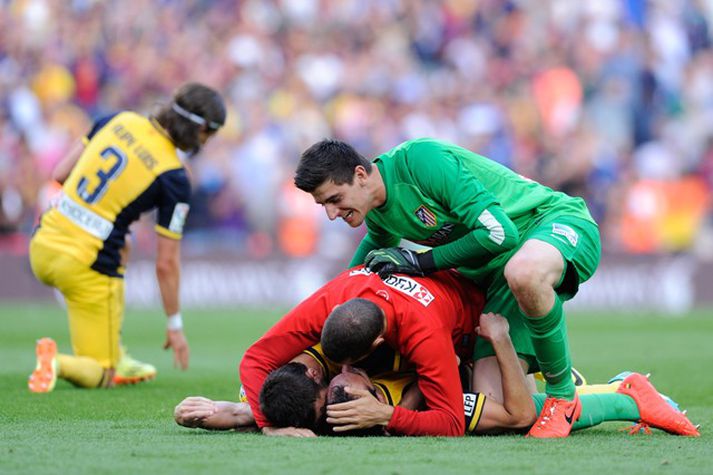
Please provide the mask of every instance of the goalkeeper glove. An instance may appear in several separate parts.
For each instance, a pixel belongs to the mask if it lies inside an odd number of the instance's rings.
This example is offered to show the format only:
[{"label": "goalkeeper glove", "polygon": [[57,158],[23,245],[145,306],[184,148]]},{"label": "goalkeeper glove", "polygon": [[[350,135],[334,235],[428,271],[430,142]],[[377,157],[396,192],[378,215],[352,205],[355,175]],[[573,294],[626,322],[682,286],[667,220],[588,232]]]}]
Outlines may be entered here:
[{"label": "goalkeeper glove", "polygon": [[412,275],[423,276],[437,270],[430,250],[425,252],[417,252],[407,249],[396,247],[372,250],[368,253],[364,261],[366,270],[377,273],[382,279],[396,273],[400,273]]}]

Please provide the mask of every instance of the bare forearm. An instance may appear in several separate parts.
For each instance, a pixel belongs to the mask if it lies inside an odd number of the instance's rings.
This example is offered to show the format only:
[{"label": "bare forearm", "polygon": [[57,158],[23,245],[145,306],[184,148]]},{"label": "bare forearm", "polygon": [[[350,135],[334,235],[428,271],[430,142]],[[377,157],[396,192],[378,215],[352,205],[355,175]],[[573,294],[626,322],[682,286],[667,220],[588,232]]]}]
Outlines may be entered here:
[{"label": "bare forearm", "polygon": [[249,406],[247,403],[238,403],[226,401],[215,401],[216,413],[206,418],[201,426],[203,429],[218,430],[240,429],[255,425],[256,431],[255,421]]},{"label": "bare forearm", "polygon": [[164,310],[167,316],[176,314],[180,310],[179,301],[180,266],[178,259],[165,262],[157,265],[156,273],[162,300]]},{"label": "bare forearm", "polygon": [[507,335],[491,342],[502,374],[503,402],[504,408],[511,417],[512,426],[523,427],[530,425],[536,415],[533,401],[527,386],[526,377],[521,367],[511,340]]},{"label": "bare forearm", "polygon": [[193,396],[185,399],[174,409],[174,416],[177,424],[191,428],[200,428],[208,430],[244,430],[257,429],[252,413],[248,404],[228,401],[215,401],[199,396]]}]

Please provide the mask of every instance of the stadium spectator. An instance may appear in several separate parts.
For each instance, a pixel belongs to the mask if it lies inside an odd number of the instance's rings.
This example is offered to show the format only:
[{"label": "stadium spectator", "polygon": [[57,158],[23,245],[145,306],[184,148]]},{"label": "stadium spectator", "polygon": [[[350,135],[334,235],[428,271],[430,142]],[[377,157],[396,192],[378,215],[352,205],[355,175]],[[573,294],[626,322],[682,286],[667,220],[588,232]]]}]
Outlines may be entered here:
[{"label": "stadium spectator", "polygon": [[[707,175],[705,154],[713,133],[711,73],[713,8],[706,1],[607,1],[589,2],[500,0],[457,2],[352,0],[287,2],[279,0],[155,2],[140,0],[131,6],[143,15],[118,14],[127,7],[120,2],[65,2],[9,0],[0,11],[0,234],[0,247],[13,250],[31,234],[39,192],[57,160],[96,117],[124,107],[148,112],[159,98],[195,74],[228,93],[232,119],[197,172],[196,191],[205,190],[208,201],[221,200],[211,176],[217,171],[229,196],[235,196],[233,213],[220,203],[220,215],[202,224],[222,228],[216,235],[188,227],[185,248],[199,252],[217,242],[236,239],[243,253],[265,255],[266,239],[276,251],[282,226],[275,210],[279,204],[275,193],[294,167],[301,149],[329,135],[352,143],[369,156],[413,137],[432,136],[457,143],[512,167],[525,176],[586,199],[602,228],[605,249],[638,250],[642,247],[621,235],[620,198],[650,170],[642,152],[652,144],[664,145],[671,176],[653,178],[664,181]],[[316,245],[314,253],[331,248],[337,233],[344,240],[358,240],[358,231],[320,227],[330,245]],[[709,205],[704,215],[682,223],[684,236],[693,236],[712,218]],[[689,238],[676,243],[679,250],[696,244]],[[544,85],[567,84],[562,90],[541,90]],[[647,248],[647,252],[669,249],[663,244]]]},{"label": "stadium spectator", "polygon": [[120,345],[120,335],[124,312],[124,273],[127,260],[129,226],[145,211],[157,209],[156,227],[157,239],[156,274],[167,319],[165,348],[174,350],[174,364],[186,370],[189,362],[189,348],[183,330],[179,301],[180,264],[180,244],[191,192],[186,169],[179,154],[193,155],[224,125],[226,113],[222,97],[213,89],[198,83],[189,83],[178,89],[170,101],[149,118],[124,110],[98,120],[82,141],[77,141],[54,169],[53,177],[64,186],[54,205],[43,215],[30,243],[30,261],[33,272],[39,281],[55,288],[64,296],[68,314],[73,355],[57,353],[56,343],[50,338],[41,338],[36,345],[37,366],[27,382],[31,391],[41,393],[53,391],[58,376],[80,387],[91,388],[141,382],[155,377],[155,368],[130,357]]}]

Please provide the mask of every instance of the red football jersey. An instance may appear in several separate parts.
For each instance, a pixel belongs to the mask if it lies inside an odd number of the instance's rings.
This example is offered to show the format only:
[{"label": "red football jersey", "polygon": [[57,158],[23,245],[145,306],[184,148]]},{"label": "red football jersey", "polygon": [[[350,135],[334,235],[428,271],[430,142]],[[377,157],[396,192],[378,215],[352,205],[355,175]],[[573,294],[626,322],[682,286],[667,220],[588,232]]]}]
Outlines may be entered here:
[{"label": "red football jersey", "polygon": [[475,337],[474,329],[484,305],[484,295],[472,282],[454,271],[441,271],[426,277],[394,275],[384,280],[360,266],[343,272],[293,309],[246,351],[240,366],[240,377],[258,426],[270,425],[259,409],[259,392],[266,377],[271,371],[287,363],[305,349],[319,342],[324,322],[334,307],[352,298],[363,298],[372,301],[384,311],[387,321],[386,342],[416,366],[419,387],[426,400],[427,411],[415,411],[396,407],[387,429],[391,432],[407,435],[441,435],[458,436],[464,434],[463,403],[456,354],[463,360],[471,359]]}]

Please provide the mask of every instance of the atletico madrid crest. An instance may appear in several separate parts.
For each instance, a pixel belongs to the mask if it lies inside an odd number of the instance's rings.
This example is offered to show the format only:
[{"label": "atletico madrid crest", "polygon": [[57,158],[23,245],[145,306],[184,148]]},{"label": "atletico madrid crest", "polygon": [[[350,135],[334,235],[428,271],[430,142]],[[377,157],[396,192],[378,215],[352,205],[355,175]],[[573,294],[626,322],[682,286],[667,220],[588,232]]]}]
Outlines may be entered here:
[{"label": "atletico madrid crest", "polygon": [[437,218],[435,214],[430,210],[423,205],[421,205],[415,212],[415,214],[419,220],[429,227],[433,227],[437,225]]}]

